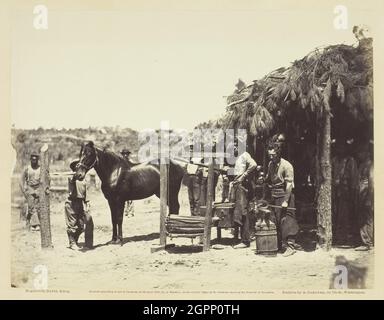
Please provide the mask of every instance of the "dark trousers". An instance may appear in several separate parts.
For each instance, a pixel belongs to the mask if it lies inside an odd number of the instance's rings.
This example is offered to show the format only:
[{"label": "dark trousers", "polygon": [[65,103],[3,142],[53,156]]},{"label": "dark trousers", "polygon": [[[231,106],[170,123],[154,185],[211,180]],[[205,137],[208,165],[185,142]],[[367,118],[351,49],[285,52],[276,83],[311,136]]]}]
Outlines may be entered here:
[{"label": "dark trousers", "polygon": [[188,178],[188,192],[190,207],[191,215],[196,216],[200,215],[199,214],[200,208],[201,186],[200,179],[198,176],[194,175],[189,175]]},{"label": "dark trousers", "polygon": [[83,199],[75,199],[73,200],[67,200],[65,203],[65,216],[66,220],[67,232],[70,244],[75,242],[76,244],[80,236],[83,231],[86,230],[85,235],[85,244],[88,248],[93,246],[93,221],[91,215],[84,211],[84,203]]},{"label": "dark trousers", "polygon": [[360,190],[359,199],[359,210],[358,208],[359,216],[359,223],[361,240],[364,245],[371,247],[374,245],[374,226],[373,205],[372,207],[373,202],[372,195],[368,192],[368,188],[364,188],[366,189]]},{"label": "dark trousers", "polygon": [[241,238],[241,242],[248,244],[250,243],[250,228],[249,219],[249,215],[248,213],[242,216],[242,224],[240,227]]},{"label": "dark trousers", "polygon": [[28,204],[27,221],[27,225],[32,227],[36,227],[40,225],[40,221],[39,217],[40,211],[40,199],[39,195],[38,190],[31,187],[29,187],[26,192],[27,204]]},{"label": "dark trousers", "polygon": [[230,197],[230,201],[234,200],[235,204],[234,215],[234,221],[237,228],[240,228],[241,237],[241,241],[246,244],[250,244],[250,229],[249,220],[248,205],[247,190],[241,184],[237,184],[233,186]]},{"label": "dark trousers", "polygon": [[343,187],[337,186],[333,190],[334,192],[332,200],[333,208],[332,216],[333,234],[333,240],[334,244],[341,245],[356,245],[360,242],[359,219],[356,214],[357,212],[356,207],[356,203],[355,199],[351,196],[351,192],[348,190],[343,190]]},{"label": "dark trousers", "polygon": [[[296,236],[299,230],[299,227],[295,216],[295,212],[288,209],[278,208],[273,208],[274,215],[271,216],[271,220],[275,223],[277,231],[278,243],[279,250],[285,249],[289,246],[294,246]],[[271,197],[271,205],[281,206],[285,199],[283,195],[282,197]],[[288,207],[292,208],[295,206],[294,199],[294,195],[292,194],[288,202]]]}]

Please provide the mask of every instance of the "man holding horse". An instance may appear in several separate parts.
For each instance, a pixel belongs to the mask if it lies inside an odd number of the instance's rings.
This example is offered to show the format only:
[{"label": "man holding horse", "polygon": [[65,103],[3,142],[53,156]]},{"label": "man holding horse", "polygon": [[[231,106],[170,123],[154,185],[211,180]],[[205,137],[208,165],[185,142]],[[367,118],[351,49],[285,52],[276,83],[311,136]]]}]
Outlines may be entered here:
[{"label": "man holding horse", "polygon": [[[93,225],[92,218],[90,215],[90,204],[87,195],[87,189],[85,180],[77,180],[73,177],[69,177],[68,182],[69,196],[65,203],[65,213],[67,232],[69,243],[69,248],[75,250],[79,250],[78,240],[83,231],[86,229],[85,236],[85,247],[90,249],[93,245]],[[73,172],[76,172],[76,167],[79,162],[78,160],[71,161],[70,167]]]}]

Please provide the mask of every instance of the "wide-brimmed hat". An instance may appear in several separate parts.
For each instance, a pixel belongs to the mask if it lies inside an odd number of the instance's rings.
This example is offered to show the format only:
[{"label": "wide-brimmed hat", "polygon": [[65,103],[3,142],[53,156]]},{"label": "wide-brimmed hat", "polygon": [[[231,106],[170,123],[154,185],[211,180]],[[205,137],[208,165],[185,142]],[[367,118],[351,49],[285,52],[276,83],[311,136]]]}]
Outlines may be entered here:
[{"label": "wide-brimmed hat", "polygon": [[125,154],[129,154],[127,155],[131,154],[131,151],[126,148],[123,148],[120,153],[123,155]]},{"label": "wide-brimmed hat", "polygon": [[32,151],[30,155],[30,159],[38,159],[39,157],[40,156],[38,152],[34,151]]},{"label": "wide-brimmed hat", "polygon": [[70,167],[72,171],[76,171],[76,167],[79,162],[79,159],[75,159],[71,161],[70,166]]}]

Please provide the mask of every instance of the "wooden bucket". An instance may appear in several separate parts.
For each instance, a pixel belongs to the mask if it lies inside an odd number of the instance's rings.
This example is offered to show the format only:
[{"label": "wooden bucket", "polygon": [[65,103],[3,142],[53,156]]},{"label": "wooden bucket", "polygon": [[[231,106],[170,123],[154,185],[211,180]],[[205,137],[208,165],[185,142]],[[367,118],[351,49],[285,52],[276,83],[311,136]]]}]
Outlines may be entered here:
[{"label": "wooden bucket", "polygon": [[276,256],[278,249],[277,236],[277,232],[275,224],[269,221],[269,227],[265,224],[261,225],[256,225],[256,231],[255,235],[256,239],[256,254],[259,254],[269,256]]}]

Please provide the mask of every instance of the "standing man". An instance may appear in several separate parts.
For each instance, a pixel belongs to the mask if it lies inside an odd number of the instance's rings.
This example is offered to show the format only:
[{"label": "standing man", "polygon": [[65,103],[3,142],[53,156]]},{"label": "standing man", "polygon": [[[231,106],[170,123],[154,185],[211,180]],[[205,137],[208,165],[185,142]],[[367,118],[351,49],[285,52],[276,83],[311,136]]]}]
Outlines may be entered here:
[{"label": "standing man", "polygon": [[[87,248],[91,248],[93,244],[93,225],[92,218],[89,213],[90,205],[87,196],[87,191],[85,179],[81,181],[77,180],[73,176],[68,179],[68,186],[69,196],[65,203],[65,213],[67,232],[69,243],[69,248],[75,250],[79,250],[78,240],[82,232],[86,229],[85,240],[85,245]],[[70,167],[73,172],[76,172],[76,167],[79,161],[75,160],[71,162]]]},{"label": "standing man", "polygon": [[[128,200],[127,202],[126,200],[125,211],[125,216],[129,217],[133,217],[134,215],[134,205],[132,200]],[[120,153],[130,166],[131,165],[133,164],[130,159],[130,155],[131,153],[127,148],[123,148]]]},{"label": "standing man", "polygon": [[236,249],[246,248],[250,247],[250,240],[251,242],[250,233],[249,216],[248,207],[249,199],[247,185],[249,181],[248,180],[253,172],[256,170],[257,164],[247,151],[245,151],[239,155],[238,146],[238,138],[234,147],[234,156],[237,158],[235,163],[234,172],[234,179],[231,183],[232,187],[230,189],[230,200],[234,200],[235,204],[234,213],[234,223],[240,228],[241,236],[241,241],[242,242],[233,247]]},{"label": "standing man", "polygon": [[295,238],[299,230],[295,215],[295,211],[288,209],[294,207],[294,195],[291,193],[294,186],[294,170],[292,164],[281,157],[281,143],[274,143],[268,146],[268,154],[270,161],[268,166],[268,170],[266,178],[266,182],[270,190],[271,197],[270,201],[272,205],[278,206],[278,208],[274,208],[274,223],[276,224],[279,250],[283,250],[283,256],[289,256],[295,253]]},{"label": "standing man", "polygon": [[359,194],[358,199],[359,225],[360,229],[361,245],[354,250],[359,251],[366,251],[371,249],[374,245],[374,195],[373,166],[372,155],[363,153],[363,157],[365,158],[364,162],[360,164],[359,171]]},{"label": "standing man", "polygon": [[200,163],[202,159],[193,157],[193,146],[191,143],[190,148],[190,155],[189,159],[190,163],[188,163],[186,168],[188,176],[187,184],[188,186],[188,194],[190,206],[191,216],[198,216],[200,212],[201,193],[202,173],[202,169],[195,163]]},{"label": "standing man", "polygon": [[332,223],[333,245],[352,245],[354,246],[360,242],[360,237],[358,217],[357,213],[359,189],[359,173],[357,163],[351,153],[351,149],[348,143],[342,143],[339,145],[335,145],[335,155],[332,160]]},{"label": "standing man", "polygon": [[23,173],[21,182],[20,187],[27,200],[28,207],[27,218],[27,225],[31,231],[39,231],[40,229],[39,213],[40,207],[39,208],[40,200],[39,192],[40,182],[40,175],[39,154],[36,152],[32,152],[30,156],[30,165],[26,167]]}]

